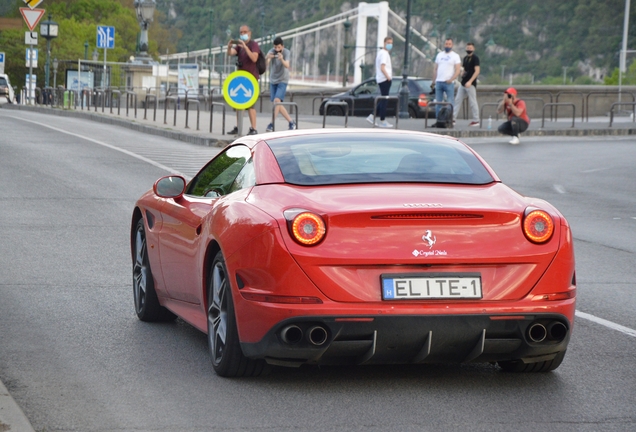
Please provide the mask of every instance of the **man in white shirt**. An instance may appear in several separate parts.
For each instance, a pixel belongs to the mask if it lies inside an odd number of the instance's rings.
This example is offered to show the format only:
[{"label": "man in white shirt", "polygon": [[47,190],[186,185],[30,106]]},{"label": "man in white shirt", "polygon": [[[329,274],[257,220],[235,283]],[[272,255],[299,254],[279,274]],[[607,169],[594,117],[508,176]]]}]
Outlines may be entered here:
[{"label": "man in white shirt", "polygon": [[[392,67],[390,55],[390,51],[393,46],[391,37],[387,36],[384,40],[384,47],[378,51],[375,64],[376,76],[376,81],[379,85],[381,96],[388,96],[391,85],[392,77]],[[385,120],[386,112],[387,100],[380,100],[378,103],[378,113],[380,117],[380,122],[376,122],[377,125],[381,127],[393,127]],[[375,120],[375,113],[371,113],[366,120],[373,124]]]},{"label": "man in white shirt", "polygon": [[[444,51],[438,53],[435,60],[433,76],[433,81],[435,84],[435,102],[442,102],[445,94],[447,101],[454,105],[455,96],[454,91],[454,82],[460,74],[461,64],[461,59],[459,55],[452,50],[453,46],[453,39],[447,38],[444,44]],[[436,105],[436,117],[441,109],[441,105]]]}]

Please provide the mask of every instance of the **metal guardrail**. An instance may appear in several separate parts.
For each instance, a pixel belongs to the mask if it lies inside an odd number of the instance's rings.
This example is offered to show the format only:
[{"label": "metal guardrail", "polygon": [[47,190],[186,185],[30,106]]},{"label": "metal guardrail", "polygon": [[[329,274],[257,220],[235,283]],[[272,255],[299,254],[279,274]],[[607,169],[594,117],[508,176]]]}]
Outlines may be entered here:
[{"label": "metal guardrail", "polygon": [[327,100],[327,97],[323,96],[322,92],[320,96],[317,96],[312,99],[312,116],[315,115],[315,102],[316,100],[320,100],[321,104],[326,98]]},{"label": "metal guardrail", "polygon": [[614,115],[614,107],[617,106],[621,106],[625,105],[628,106],[632,106],[633,113],[632,114],[632,122],[636,122],[636,102],[616,102],[611,105],[610,110],[610,118],[609,127],[612,127]]},{"label": "metal guardrail", "polygon": [[428,116],[429,108],[432,106],[440,105],[441,106],[450,106],[451,115],[450,118],[450,125],[449,129],[453,129],[453,104],[450,102],[428,102],[426,109],[424,119],[425,117],[425,128],[429,127],[428,126]]},{"label": "metal guardrail", "polygon": [[165,100],[164,101],[164,124],[167,124],[167,113],[169,102],[169,101],[173,101],[174,113],[173,127],[174,126],[176,126],[177,111],[178,107],[177,104],[178,96],[166,96]]},{"label": "metal guardrail", "polygon": [[222,135],[225,135],[225,128],[226,110],[226,106],[224,103],[218,102],[211,102],[210,105],[210,121],[209,132],[212,133],[213,121],[213,110],[214,106],[218,106],[222,107]]},{"label": "metal guardrail", "polygon": [[125,91],[126,97],[126,115],[128,118],[129,114],[129,108],[132,101],[132,104],[134,108],[134,117],[137,118],[137,93],[133,91],[129,90]]},{"label": "metal guardrail", "polygon": [[185,106],[186,111],[185,128],[189,130],[189,123],[188,125],[189,119],[190,105],[195,103],[197,110],[197,123],[196,130],[199,130],[200,109],[200,105],[198,100],[186,99]]},{"label": "metal guardrail", "polygon": [[[573,110],[572,115],[572,126],[570,127],[574,127],[575,123],[575,104],[573,103],[546,103],[548,104],[544,104],[542,111],[542,124],[541,128],[545,127],[544,126],[545,118],[545,107],[571,106]],[[555,121],[559,119],[558,118],[555,110]]]},{"label": "metal guardrail", "polygon": [[272,119],[271,123],[273,127],[272,131],[275,131],[275,111],[276,106],[287,106],[292,107],[294,108],[295,118],[295,122],[297,129],[298,127],[298,106],[296,103],[292,102],[275,102],[272,107]]},{"label": "metal guardrail", "polygon": [[146,99],[144,102],[144,120],[146,120],[146,115],[148,112],[148,104],[151,100],[154,108],[154,112],[152,116],[152,121],[157,121],[157,95],[154,95],[149,93],[146,95]]},{"label": "metal guardrail", "polygon": [[593,95],[604,95],[606,96],[615,94],[618,95],[624,94],[625,95],[631,96],[632,102],[636,102],[636,97],[632,92],[624,91],[621,92],[617,91],[591,91],[586,95],[585,102],[585,107],[586,121],[589,122],[589,98]]},{"label": "metal guardrail", "polygon": [[344,127],[347,128],[348,122],[348,110],[349,104],[345,101],[327,101],[325,104],[323,114],[323,123],[322,127],[325,128],[326,122],[326,118],[329,106],[339,106],[344,107],[346,108],[342,110],[344,113],[345,118],[345,122]]},{"label": "metal guardrail", "polygon": [[121,97],[121,91],[112,89],[111,91],[110,89],[110,99],[109,97],[110,103],[110,114],[113,114],[114,96],[117,95],[117,114],[120,115]]},{"label": "metal guardrail", "polygon": [[374,117],[373,128],[377,127],[375,120],[377,116],[377,108],[378,102],[382,100],[386,100],[388,105],[388,101],[392,100],[396,101],[395,122],[394,129],[398,129],[399,111],[399,96],[378,96],[374,98],[374,106],[373,113]]},{"label": "metal guardrail", "polygon": [[[583,122],[585,118],[585,112],[584,93],[580,91],[561,91],[556,94],[556,103],[559,103],[559,97],[562,95],[580,95],[581,99],[581,121]],[[558,116],[558,106],[556,106],[555,109],[555,118],[559,117]]]}]

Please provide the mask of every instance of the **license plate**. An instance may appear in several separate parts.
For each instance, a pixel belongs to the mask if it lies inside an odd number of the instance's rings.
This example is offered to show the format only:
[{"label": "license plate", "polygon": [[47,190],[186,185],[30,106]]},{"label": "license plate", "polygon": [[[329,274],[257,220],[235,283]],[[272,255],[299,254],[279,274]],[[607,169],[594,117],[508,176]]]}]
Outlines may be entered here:
[{"label": "license plate", "polygon": [[383,300],[403,300],[426,299],[482,299],[482,294],[481,279],[480,274],[470,273],[442,273],[438,274],[419,274],[385,275],[381,275],[382,285],[382,296]]}]

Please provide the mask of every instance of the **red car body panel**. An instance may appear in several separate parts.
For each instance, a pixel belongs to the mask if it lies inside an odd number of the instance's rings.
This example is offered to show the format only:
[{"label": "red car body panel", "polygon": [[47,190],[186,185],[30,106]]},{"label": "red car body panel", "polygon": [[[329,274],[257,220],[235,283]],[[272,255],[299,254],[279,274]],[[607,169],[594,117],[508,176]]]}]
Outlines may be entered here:
[{"label": "red car body panel", "polygon": [[[207,332],[207,302],[206,295],[210,250],[222,250],[228,271],[239,337],[242,344],[261,344],[277,325],[295,317],[333,317],[374,319],[379,316],[486,316],[493,320],[519,320],[524,314],[552,314],[566,317],[571,332],[575,307],[574,255],[571,232],[566,220],[554,207],[542,200],[523,197],[501,183],[487,163],[475,154],[496,181],[486,185],[418,184],[411,183],[319,186],[297,186],[286,183],[275,156],[266,141],[244,140],[252,150],[257,185],[214,199],[184,195],[177,198],[159,198],[151,190],[140,198],[136,206],[146,223],[149,257],[160,303],[203,332]],[[381,276],[389,274],[454,273],[459,272],[480,273],[483,299],[382,301]],[[327,235],[319,244],[309,247],[300,245],[291,237],[283,211],[293,208],[306,209],[322,216],[327,227]],[[539,245],[526,240],[521,225],[524,212],[530,206],[549,212],[554,222],[554,234],[547,243]],[[316,299],[314,304],[250,300],[255,295]],[[435,236],[434,245],[428,244],[423,237],[428,230]]]}]

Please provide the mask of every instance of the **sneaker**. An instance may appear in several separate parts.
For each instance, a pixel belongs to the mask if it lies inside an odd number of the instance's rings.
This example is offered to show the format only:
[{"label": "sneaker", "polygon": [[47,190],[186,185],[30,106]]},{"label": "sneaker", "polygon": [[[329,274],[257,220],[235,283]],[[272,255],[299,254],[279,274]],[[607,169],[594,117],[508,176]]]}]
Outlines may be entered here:
[{"label": "sneaker", "polygon": [[274,130],[274,126],[271,122],[267,127],[266,130],[266,132],[272,132]]},{"label": "sneaker", "polygon": [[296,130],[297,128],[297,126],[295,122],[293,121],[291,122],[289,122],[289,130]]},{"label": "sneaker", "polygon": [[366,118],[367,122],[368,122],[373,125],[375,123],[375,119],[373,114],[371,114]]},{"label": "sneaker", "polygon": [[251,127],[250,126],[248,134],[247,132],[247,135],[254,135],[258,134],[257,130]]},{"label": "sneaker", "polygon": [[480,122],[478,121],[473,121],[469,123],[470,128],[471,127],[475,127],[480,125]]},{"label": "sneaker", "polygon": [[379,127],[384,128],[389,128],[393,127],[393,125],[389,123],[385,120],[381,120],[378,125]]},{"label": "sneaker", "polygon": [[513,136],[513,137],[509,142],[509,144],[516,145],[520,144],[520,140],[517,136]]},{"label": "sneaker", "polygon": [[232,130],[227,133],[230,135],[238,135],[238,128],[236,125]]}]

